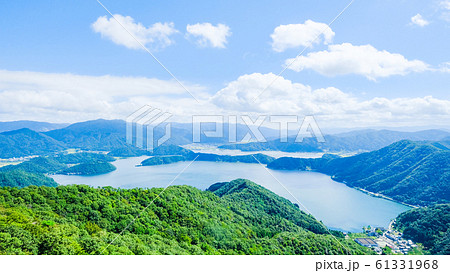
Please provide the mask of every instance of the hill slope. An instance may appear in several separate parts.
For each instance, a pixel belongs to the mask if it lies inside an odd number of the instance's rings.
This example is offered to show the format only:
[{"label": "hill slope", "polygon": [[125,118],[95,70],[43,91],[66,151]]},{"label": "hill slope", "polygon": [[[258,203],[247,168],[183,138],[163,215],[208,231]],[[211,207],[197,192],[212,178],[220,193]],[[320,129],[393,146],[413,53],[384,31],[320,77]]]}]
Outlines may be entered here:
[{"label": "hill slope", "polygon": [[125,122],[121,120],[106,120],[101,119],[97,120],[76,123],[64,128],[50,131],[45,133],[47,135],[52,138],[64,143],[69,147],[74,148],[79,148],[93,150],[111,150],[127,146],[126,141],[125,143],[126,128]]},{"label": "hill slope", "polygon": [[415,209],[400,214],[397,218],[395,227],[403,232],[405,238],[421,243],[433,254],[448,255],[450,254],[450,204],[445,204],[441,205],[436,205],[431,207]]},{"label": "hill slope", "polygon": [[[29,187],[19,190],[11,188],[0,188],[0,254],[341,254],[348,253],[347,249],[353,254],[372,253],[368,249],[361,247],[351,240],[335,239],[330,235],[322,234],[322,230],[316,233],[307,229],[315,230],[313,218],[303,213],[293,205],[248,181],[236,180],[229,187],[234,190],[223,191],[221,196],[187,186],[172,186],[163,191],[159,189],[114,189],[110,187],[96,189],[83,185],[61,186],[56,188],[40,187]],[[288,215],[277,207],[288,208],[295,215]],[[139,216],[127,230],[118,236],[138,214]],[[265,199],[271,203],[265,204]]]},{"label": "hill slope", "polygon": [[18,130],[0,133],[0,158],[5,158],[20,157],[34,155],[40,155],[47,154],[55,152],[60,151],[66,148],[65,144],[54,139],[44,134],[33,131],[29,129],[24,128]]},{"label": "hill slope", "polygon": [[15,171],[0,172],[0,187],[16,187],[21,188],[33,185],[38,186],[56,187],[58,185],[53,179],[41,174],[32,173],[28,173],[21,170],[13,170]]},{"label": "hill slope", "polygon": [[350,157],[342,158],[301,159],[287,158],[280,158],[267,165],[269,168],[278,169],[305,170],[313,170],[330,175],[334,180],[345,183],[350,186],[362,188],[372,192],[380,193],[396,200],[416,205],[425,205],[450,202],[450,151],[442,149],[428,143],[405,141],[398,142],[379,150]]},{"label": "hill slope", "polygon": [[116,170],[115,166],[108,162],[92,162],[88,163],[81,163],[77,165],[62,170],[58,172],[58,174],[73,175],[82,175],[89,176],[94,175],[105,174]]}]

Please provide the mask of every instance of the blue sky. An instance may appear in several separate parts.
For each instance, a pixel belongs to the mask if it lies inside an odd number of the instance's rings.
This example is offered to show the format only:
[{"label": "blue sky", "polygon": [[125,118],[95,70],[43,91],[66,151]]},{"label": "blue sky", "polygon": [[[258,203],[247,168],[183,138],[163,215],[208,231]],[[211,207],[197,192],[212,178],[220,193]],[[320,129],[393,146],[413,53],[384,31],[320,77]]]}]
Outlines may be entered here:
[{"label": "blue sky", "polygon": [[[353,119],[359,127],[383,125],[387,122],[391,126],[428,126],[447,127],[449,123],[450,77],[450,1],[395,1],[391,0],[365,1],[355,0],[349,7],[330,27],[333,34],[329,41],[319,35],[319,42],[306,49],[296,71],[288,68],[282,75],[281,82],[264,96],[275,104],[258,101],[257,107],[249,97],[263,87],[265,82],[283,69],[287,60],[294,57],[304,49],[304,42],[294,40],[299,31],[315,33],[324,24],[328,24],[351,1],[107,1],[100,1],[114,14],[132,20],[129,26],[140,25],[144,27],[145,45],[202,102],[200,107],[176,84],[168,73],[140,47],[126,46],[120,40],[125,33],[109,28],[118,23],[94,0],[76,1],[10,1],[3,3],[0,12],[0,100],[0,120],[33,119],[52,121],[78,121],[97,117],[119,118],[144,102],[151,103],[183,116],[198,113],[199,108],[211,113],[250,112],[254,114],[313,114],[326,123],[343,126]],[[147,33],[154,24],[168,25],[172,34],[162,37]],[[279,45],[285,38],[298,44],[278,49],[274,46],[277,26],[293,26],[278,33]],[[212,35],[204,26],[208,23],[214,28],[220,25],[227,30],[227,35]],[[122,93],[103,82],[116,79],[125,88]],[[198,32],[207,36],[189,34],[187,28],[189,24],[194,30],[196,23]],[[105,21],[96,28],[92,25],[103,16]],[[297,103],[282,107],[294,99]],[[216,38],[215,46],[208,38]],[[370,66],[382,65],[378,70]]]}]

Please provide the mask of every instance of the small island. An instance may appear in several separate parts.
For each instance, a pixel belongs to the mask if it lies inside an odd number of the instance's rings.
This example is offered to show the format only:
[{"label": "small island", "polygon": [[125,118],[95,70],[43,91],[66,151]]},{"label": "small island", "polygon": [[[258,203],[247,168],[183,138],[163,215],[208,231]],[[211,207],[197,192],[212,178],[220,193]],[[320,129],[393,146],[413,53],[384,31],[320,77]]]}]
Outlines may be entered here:
[{"label": "small island", "polygon": [[63,170],[59,171],[58,174],[71,175],[84,175],[88,176],[93,175],[105,174],[116,170],[115,166],[108,162],[94,162],[92,163],[83,163],[76,165],[73,166]]},{"label": "small island", "polygon": [[236,163],[238,162],[243,163],[256,163],[267,164],[275,160],[275,158],[262,154],[240,155],[236,156],[226,155],[222,155],[203,153],[197,153],[191,152],[186,154],[180,155],[174,155],[154,156],[147,159],[141,162],[140,166],[150,166],[168,164],[184,161],[191,161],[195,159],[197,161],[221,162]]}]

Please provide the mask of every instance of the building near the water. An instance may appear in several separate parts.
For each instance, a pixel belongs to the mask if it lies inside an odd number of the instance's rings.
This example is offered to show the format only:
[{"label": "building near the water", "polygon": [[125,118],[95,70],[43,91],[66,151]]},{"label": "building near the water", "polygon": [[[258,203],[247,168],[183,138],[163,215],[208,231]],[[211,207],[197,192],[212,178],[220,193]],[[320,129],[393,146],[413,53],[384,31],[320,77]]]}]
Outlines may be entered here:
[{"label": "building near the water", "polygon": [[371,248],[372,247],[376,247],[378,246],[376,242],[372,239],[368,238],[356,238],[355,241],[356,242],[362,246]]}]

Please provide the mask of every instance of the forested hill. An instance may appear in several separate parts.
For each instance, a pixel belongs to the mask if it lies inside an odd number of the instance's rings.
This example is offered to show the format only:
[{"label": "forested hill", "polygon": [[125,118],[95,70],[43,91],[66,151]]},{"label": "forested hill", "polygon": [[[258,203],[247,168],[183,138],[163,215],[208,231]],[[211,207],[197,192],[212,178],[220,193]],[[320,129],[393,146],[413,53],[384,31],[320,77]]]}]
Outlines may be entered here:
[{"label": "forested hill", "polygon": [[443,204],[425,208],[414,209],[403,213],[398,216],[395,223],[396,228],[403,232],[405,238],[410,239],[416,242],[422,243],[431,254],[450,255],[450,204]]},{"label": "forested hill", "polygon": [[43,155],[51,153],[62,150],[66,148],[65,144],[50,137],[44,134],[33,131],[29,129],[20,129],[18,130],[0,133],[0,158],[5,158],[20,157],[34,155]]},{"label": "forested hill", "polygon": [[121,120],[106,120],[101,119],[77,123],[76,123],[64,128],[50,131],[45,133],[45,134],[54,139],[66,144],[68,147],[75,148],[79,148],[93,150],[112,150],[126,146],[125,137],[126,132],[125,129],[125,122]]},{"label": "forested hill", "polygon": [[[264,218],[273,218],[277,221],[272,224],[278,226],[286,219],[292,222],[296,225],[319,234],[325,234],[328,232],[325,226],[317,221],[314,217],[303,212],[295,205],[286,199],[281,197],[259,185],[247,180],[241,179],[232,181],[228,183],[217,183],[210,186],[207,190],[212,192],[230,203],[232,209],[238,211],[243,209],[248,213],[245,217],[255,223],[262,221],[260,212],[264,211]],[[246,200],[246,202],[241,201]]]},{"label": "forested hill", "polygon": [[[288,201],[281,198],[249,181],[243,180],[236,180],[225,186],[218,187],[213,192],[203,191],[187,186],[170,186],[164,192],[161,188],[145,189],[116,189],[109,187],[96,189],[83,185],[61,186],[55,187],[0,188],[0,254],[349,254],[373,253],[369,249],[361,247],[350,239],[346,240],[336,232],[337,239],[328,234],[313,217],[305,214]],[[118,236],[133,220],[137,215],[141,216],[119,236]]]},{"label": "forested hill", "polygon": [[108,162],[96,162],[94,163],[82,163],[62,170],[58,172],[58,174],[73,175],[81,175],[90,176],[94,175],[105,174],[116,170],[115,166]]},{"label": "forested hill", "polygon": [[22,163],[13,165],[8,165],[0,168],[0,186],[23,187],[34,185],[39,186],[43,185],[48,186],[55,186],[59,185],[51,178],[44,175],[57,173],[62,174],[89,175],[93,175],[107,173],[115,170],[116,168],[110,163],[116,159],[108,155],[96,153],[85,153],[65,154],[61,154],[53,156],[41,157],[36,157]]},{"label": "forested hill", "polygon": [[154,156],[147,159],[141,162],[141,166],[148,166],[168,164],[184,161],[190,161],[195,159],[197,161],[222,162],[227,162],[234,163],[238,162],[243,163],[256,163],[267,164],[276,159],[261,153],[256,154],[246,155],[238,155],[234,156],[228,155],[221,155],[205,153],[198,153],[190,152],[187,154],[163,156]]},{"label": "forested hill", "polygon": [[405,141],[398,142],[379,150],[350,157],[340,158],[333,158],[327,157],[316,159],[280,158],[267,165],[269,168],[276,169],[303,170],[313,170],[330,175],[334,180],[345,183],[350,186],[365,189],[369,191],[383,194],[396,200],[415,205],[426,205],[450,202],[450,151],[445,148],[440,148],[432,143]]},{"label": "forested hill", "polygon": [[46,176],[42,174],[36,173],[31,173],[25,172],[21,170],[13,170],[15,171],[0,172],[0,186],[5,187],[14,187],[21,188],[33,185],[38,186],[56,187],[58,185],[53,179]]}]

